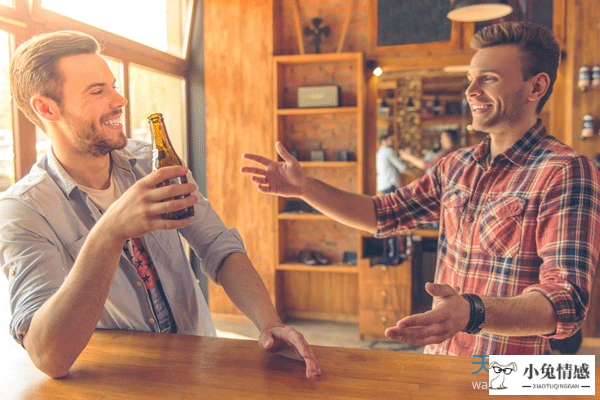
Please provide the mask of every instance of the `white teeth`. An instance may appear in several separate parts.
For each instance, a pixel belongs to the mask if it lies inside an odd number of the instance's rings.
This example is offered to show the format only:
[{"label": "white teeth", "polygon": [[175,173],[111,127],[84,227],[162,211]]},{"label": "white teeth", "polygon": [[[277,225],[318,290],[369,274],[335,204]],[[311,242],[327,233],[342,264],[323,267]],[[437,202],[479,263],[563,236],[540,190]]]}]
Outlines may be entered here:
[{"label": "white teeth", "polygon": [[472,108],[473,111],[483,110],[488,108],[491,106],[487,105],[473,105]]},{"label": "white teeth", "polygon": [[106,121],[102,124],[107,125],[115,126],[120,124],[120,119],[119,118],[115,119]]}]

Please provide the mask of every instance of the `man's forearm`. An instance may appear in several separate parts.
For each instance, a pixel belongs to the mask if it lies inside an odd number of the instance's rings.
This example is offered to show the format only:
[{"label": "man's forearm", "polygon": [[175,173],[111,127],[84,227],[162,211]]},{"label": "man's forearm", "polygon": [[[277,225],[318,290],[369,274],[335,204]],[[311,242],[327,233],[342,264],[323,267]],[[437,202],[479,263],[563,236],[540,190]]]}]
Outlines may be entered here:
[{"label": "man's forearm", "polygon": [[321,212],[335,220],[343,224],[375,234],[377,227],[375,209],[373,200],[370,196],[341,190],[316,179],[308,178],[305,193],[302,194],[302,199]]},{"label": "man's forearm", "polygon": [[252,265],[248,257],[242,253],[232,253],[224,259],[217,273],[217,279],[229,297],[238,309],[252,321],[257,327],[261,331],[277,326],[282,326],[283,324],[277,315],[274,307],[267,290],[262,280]]},{"label": "man's forearm", "polygon": [[43,372],[52,377],[60,377],[66,375],[70,367],[86,346],[96,327],[105,303],[118,263],[122,248],[122,243],[118,243],[108,235],[103,234],[99,229],[92,229],[72,269],[59,289],[35,314],[24,338],[23,344],[35,365]]},{"label": "man's forearm", "polygon": [[548,334],[555,332],[557,323],[555,310],[551,302],[542,293],[534,291],[513,297],[502,298],[482,297],[486,311],[486,323],[484,329],[485,332],[503,335],[516,336],[526,336]]}]

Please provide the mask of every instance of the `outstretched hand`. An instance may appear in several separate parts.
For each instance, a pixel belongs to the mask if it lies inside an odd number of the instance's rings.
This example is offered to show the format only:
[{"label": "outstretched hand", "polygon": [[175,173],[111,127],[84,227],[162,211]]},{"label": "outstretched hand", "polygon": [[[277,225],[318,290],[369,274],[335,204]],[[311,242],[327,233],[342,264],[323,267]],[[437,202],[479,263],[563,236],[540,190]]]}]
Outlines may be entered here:
[{"label": "outstretched hand", "polygon": [[303,335],[291,327],[284,326],[282,327],[275,327],[261,332],[258,341],[259,345],[265,350],[269,352],[275,352],[286,357],[306,362],[306,376],[311,379],[321,374],[321,370],[318,362],[315,357],[311,347],[306,341]]},{"label": "outstretched hand", "polygon": [[246,153],[242,154],[242,159],[253,161],[265,167],[266,168],[252,167],[241,167],[241,173],[252,175],[250,180],[255,183],[260,192],[278,195],[286,197],[301,196],[306,182],[306,176],[298,161],[287,151],[281,142],[277,142],[276,147],[277,153],[283,158],[283,162],[274,161],[259,155]]},{"label": "outstretched hand", "polygon": [[428,282],[425,286],[427,292],[433,296],[433,305],[432,310],[419,314],[412,315],[402,319],[393,327],[386,329],[385,334],[388,338],[418,346],[441,343],[455,335],[456,333],[465,328],[469,321],[470,309],[469,303],[453,288],[446,284],[436,284]]}]

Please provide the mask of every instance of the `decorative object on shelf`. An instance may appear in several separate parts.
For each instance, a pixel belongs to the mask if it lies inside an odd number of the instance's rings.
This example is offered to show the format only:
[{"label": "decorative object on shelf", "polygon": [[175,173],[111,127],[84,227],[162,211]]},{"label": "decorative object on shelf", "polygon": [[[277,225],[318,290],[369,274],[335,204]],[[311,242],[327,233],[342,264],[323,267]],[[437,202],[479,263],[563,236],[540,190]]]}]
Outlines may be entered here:
[{"label": "decorative object on shelf", "polygon": [[346,150],[340,150],[339,152],[338,150],[337,161],[345,162],[350,161],[351,161],[352,156],[350,151]]},{"label": "decorative object on shelf", "polygon": [[349,251],[344,251],[343,256],[343,263],[349,265],[357,265],[357,252]]},{"label": "decorative object on shelf", "polygon": [[340,87],[336,85],[328,85],[324,86],[306,86],[298,87],[297,94],[297,103],[299,108],[324,107],[337,107],[340,105],[341,91]]},{"label": "decorative object on shelf", "polygon": [[596,65],[592,68],[591,81],[591,87],[596,89],[600,89],[600,65]]},{"label": "decorative object on shelf", "polygon": [[323,35],[327,37],[329,36],[331,31],[329,26],[321,26],[323,20],[317,17],[312,19],[313,27],[308,27],[308,26],[304,28],[304,36],[314,36],[311,43],[315,45],[315,53],[320,53],[320,47],[322,43],[322,37]]},{"label": "decorative object on shelf", "polygon": [[285,214],[304,214],[308,213],[321,214],[319,212],[307,203],[301,200],[288,200],[285,205],[283,212]]},{"label": "decorative object on shelf", "polygon": [[377,116],[380,117],[389,117],[391,109],[386,101],[385,97],[379,105],[377,109]]},{"label": "decorative object on shelf", "polygon": [[298,262],[299,262],[305,265],[315,265],[318,263],[317,262],[311,250],[302,250],[299,255],[298,258]]},{"label": "decorative object on shelf", "polygon": [[452,2],[450,10],[447,15],[447,18],[453,21],[460,22],[477,22],[493,20],[504,17],[512,13],[513,10],[511,6],[506,4],[506,1],[488,0],[454,0]]},{"label": "decorative object on shelf", "polygon": [[305,265],[329,265],[330,261],[322,252],[318,251],[313,251],[306,249],[300,252],[298,259],[299,262]]},{"label": "decorative object on shelf", "polygon": [[416,107],[413,101],[412,97],[409,97],[407,102],[404,108],[407,111],[412,111],[416,110]]},{"label": "decorative object on shelf", "polygon": [[581,137],[585,138],[593,136],[594,132],[594,124],[592,115],[588,114],[586,114],[583,118],[583,124],[581,133]]},{"label": "decorative object on shelf", "polygon": [[436,95],[433,102],[433,110],[435,115],[438,116],[442,110],[442,108],[440,100],[438,95]]},{"label": "decorative object on shelf", "polygon": [[322,150],[312,150],[310,153],[310,157],[311,157],[310,161],[315,162],[324,162],[325,160],[325,152]]},{"label": "decorative object on shelf", "polygon": [[578,88],[583,91],[585,91],[590,88],[591,82],[591,72],[588,66],[586,65],[580,67],[579,71],[578,80]]}]

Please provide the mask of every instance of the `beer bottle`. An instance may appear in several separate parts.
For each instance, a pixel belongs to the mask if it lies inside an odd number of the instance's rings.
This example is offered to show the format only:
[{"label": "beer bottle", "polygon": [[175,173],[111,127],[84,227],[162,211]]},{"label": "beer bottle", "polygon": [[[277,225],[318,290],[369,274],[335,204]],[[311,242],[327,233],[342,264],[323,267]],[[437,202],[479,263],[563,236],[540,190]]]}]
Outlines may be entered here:
[{"label": "beer bottle", "polygon": [[[152,139],[153,147],[152,152],[153,170],[168,166],[183,165],[183,163],[176,153],[170,141],[162,114],[158,113],[154,113],[148,117],[152,134]],[[194,208],[191,206],[187,208],[163,214],[163,218],[176,220],[188,218],[194,216]],[[186,176],[181,176],[163,182],[156,187],[160,187],[171,184],[186,184],[187,180]],[[177,199],[189,196],[190,195],[175,197]]]}]

